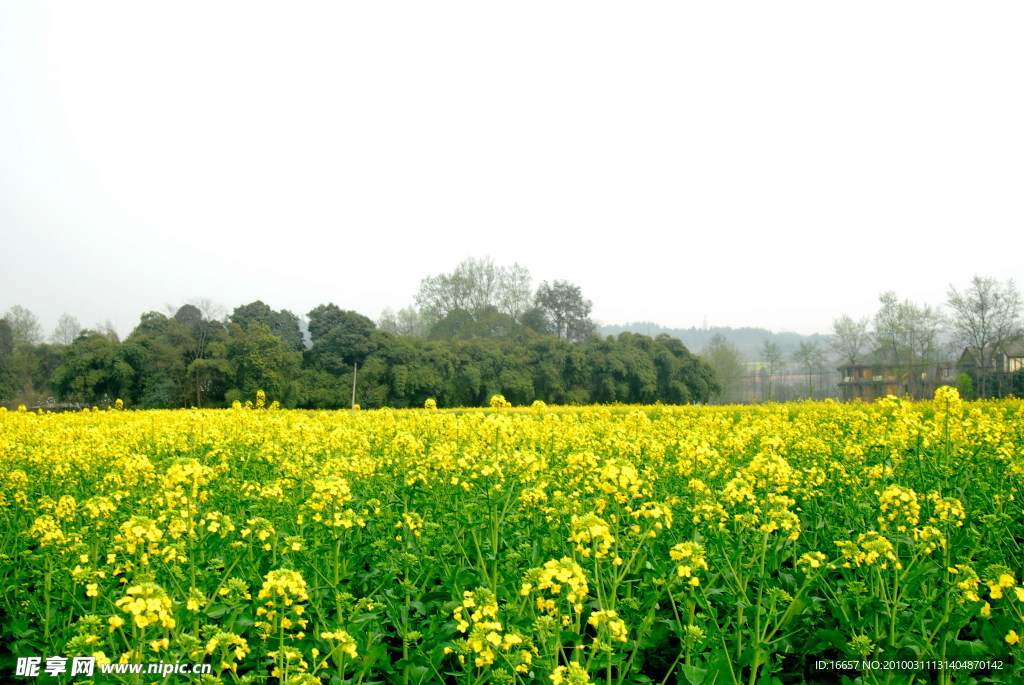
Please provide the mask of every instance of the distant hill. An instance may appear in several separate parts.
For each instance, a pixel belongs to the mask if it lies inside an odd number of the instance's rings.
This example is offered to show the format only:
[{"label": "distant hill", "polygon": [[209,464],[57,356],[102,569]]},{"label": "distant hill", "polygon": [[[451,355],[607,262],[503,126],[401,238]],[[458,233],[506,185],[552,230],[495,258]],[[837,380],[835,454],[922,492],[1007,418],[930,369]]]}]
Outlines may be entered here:
[{"label": "distant hill", "polygon": [[631,332],[653,337],[664,333],[681,340],[692,353],[699,354],[715,334],[721,334],[739,350],[748,361],[759,360],[762,344],[766,338],[779,345],[786,359],[790,357],[802,341],[815,342],[822,348],[828,350],[828,335],[820,334],[805,335],[793,332],[774,332],[767,329],[747,327],[741,328],[721,327],[680,329],[676,328],[666,328],[651,322],[637,322],[621,325],[610,325],[597,327],[600,336],[617,335],[622,332]]}]

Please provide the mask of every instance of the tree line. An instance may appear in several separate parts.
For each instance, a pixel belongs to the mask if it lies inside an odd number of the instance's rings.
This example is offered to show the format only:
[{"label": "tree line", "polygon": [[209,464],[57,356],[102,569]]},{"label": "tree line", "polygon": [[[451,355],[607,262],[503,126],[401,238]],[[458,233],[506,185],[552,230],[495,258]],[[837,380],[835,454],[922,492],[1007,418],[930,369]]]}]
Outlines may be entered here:
[{"label": "tree line", "polygon": [[528,404],[538,399],[550,403],[705,403],[719,388],[713,371],[676,339],[666,335],[652,337],[628,333],[601,339],[589,317],[591,304],[574,285],[564,281],[546,282],[532,292],[528,272],[519,266],[501,267],[486,259],[465,261],[451,273],[424,278],[414,307],[383,314],[379,322],[329,302],[311,309],[303,320],[289,310],[275,310],[262,301],[248,302],[222,317],[204,302],[183,305],[171,313],[147,312],[124,341],[107,325],[82,330],[72,318],[64,317],[47,343],[34,316],[22,307],[13,307],[0,322],[0,403],[42,406],[85,406],[109,404],[116,399],[140,408],[218,407],[253,398],[258,389],[288,408],[347,408],[356,379],[356,402],[365,408],[422,406],[431,397],[441,406],[484,406],[495,393],[515,404]]},{"label": "tree line", "polygon": [[[1024,395],[1024,374],[1019,361],[1024,355],[1024,307],[1020,293],[1013,282],[975,276],[966,288],[949,287],[944,307],[902,299],[892,290],[879,295],[879,307],[874,316],[857,319],[845,314],[833,320],[831,335],[821,342],[808,335],[786,351],[775,337],[764,336],[759,351],[744,355],[732,339],[716,332],[700,350],[700,357],[715,369],[720,388],[710,401],[720,403],[835,397],[839,396],[840,368],[846,373],[868,370],[870,377],[881,376],[896,394],[919,398],[929,398],[939,383],[954,382],[965,397],[1000,397],[1009,394]],[[943,369],[952,372],[948,379],[937,378]]]},{"label": "tree line", "polygon": [[930,392],[936,366],[943,363],[956,366],[961,372],[956,382],[967,397],[997,397],[1011,393],[1019,395],[1024,391],[1024,374],[1020,369],[1008,368],[998,361],[1022,355],[1021,345],[1024,340],[1024,301],[1012,280],[1002,281],[976,275],[966,288],[960,289],[950,285],[945,303],[947,311],[929,304],[919,304],[899,297],[891,290],[880,295],[880,307],[873,318],[854,319],[846,315],[834,320],[832,346],[845,367],[869,366],[887,371],[900,381],[904,394],[921,398]]}]

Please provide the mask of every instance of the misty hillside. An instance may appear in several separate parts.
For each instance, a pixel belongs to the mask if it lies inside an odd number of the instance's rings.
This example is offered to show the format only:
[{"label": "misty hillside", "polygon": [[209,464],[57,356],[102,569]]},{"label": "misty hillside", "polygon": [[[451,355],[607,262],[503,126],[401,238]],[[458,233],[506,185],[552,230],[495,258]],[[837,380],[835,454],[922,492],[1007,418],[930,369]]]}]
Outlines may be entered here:
[{"label": "misty hillside", "polygon": [[678,329],[680,328],[666,328],[651,322],[635,322],[622,325],[598,326],[598,333],[603,336],[616,335],[622,332],[633,332],[653,337],[664,333],[681,340],[691,352],[698,353],[705,347],[714,335],[721,334],[739,350],[749,362],[759,359],[763,343],[766,338],[779,345],[785,357],[789,358],[802,341],[815,342],[823,349],[828,349],[828,336],[823,334],[805,335],[793,332],[774,332],[761,328],[745,327],[741,328],[721,327]]}]

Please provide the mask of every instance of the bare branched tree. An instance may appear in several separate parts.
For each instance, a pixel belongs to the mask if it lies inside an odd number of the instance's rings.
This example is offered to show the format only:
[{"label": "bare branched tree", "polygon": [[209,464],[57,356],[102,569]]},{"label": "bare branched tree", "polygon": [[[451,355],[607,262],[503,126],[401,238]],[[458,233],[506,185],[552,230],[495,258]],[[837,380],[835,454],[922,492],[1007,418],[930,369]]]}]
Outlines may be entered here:
[{"label": "bare branched tree", "polygon": [[979,385],[977,389],[981,397],[987,396],[986,377],[993,369],[995,356],[1005,351],[1008,345],[1022,336],[1021,314],[1022,306],[1021,295],[1011,279],[1002,284],[995,279],[975,276],[967,289],[962,292],[950,285],[947,303],[952,311],[951,323],[954,338],[971,356],[977,372]]}]

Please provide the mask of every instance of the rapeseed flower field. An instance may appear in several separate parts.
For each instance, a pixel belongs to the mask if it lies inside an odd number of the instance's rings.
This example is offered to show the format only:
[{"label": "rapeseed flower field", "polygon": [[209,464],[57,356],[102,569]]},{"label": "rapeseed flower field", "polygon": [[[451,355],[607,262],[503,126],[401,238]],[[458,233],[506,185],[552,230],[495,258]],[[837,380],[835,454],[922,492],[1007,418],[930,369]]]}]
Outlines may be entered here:
[{"label": "rapeseed flower field", "polygon": [[[225,410],[122,411],[45,414],[0,410],[0,620],[3,678],[11,679],[17,657],[92,656],[97,663],[204,662],[212,671],[188,682],[314,684],[712,683],[887,682],[1022,682],[1024,618],[1024,402],[963,402],[951,388],[940,388],[933,401],[914,403],[892,397],[873,404],[808,403],[721,407],[670,406],[510,407],[503,400],[479,410],[294,411],[259,403]],[[70,680],[43,676],[49,682],[185,682],[181,676],[109,675]]]}]

